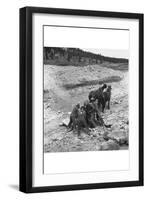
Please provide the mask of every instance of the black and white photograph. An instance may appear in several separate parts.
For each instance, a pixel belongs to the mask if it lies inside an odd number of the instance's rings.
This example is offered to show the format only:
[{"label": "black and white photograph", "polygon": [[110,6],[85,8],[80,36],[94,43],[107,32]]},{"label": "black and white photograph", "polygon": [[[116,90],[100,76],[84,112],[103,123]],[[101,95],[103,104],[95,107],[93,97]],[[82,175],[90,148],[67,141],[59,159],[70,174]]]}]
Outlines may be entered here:
[{"label": "black and white photograph", "polygon": [[[97,48],[63,47],[44,46],[43,49],[43,95],[44,121],[44,153],[55,152],[69,152],[94,151],[129,150],[129,49],[102,49]],[[121,30],[128,34],[130,30]],[[50,35],[44,34],[45,37],[50,37]],[[117,30],[112,30],[112,32],[117,32]],[[107,29],[103,31],[107,32]]]},{"label": "black and white photograph", "polygon": [[88,189],[112,187],[143,185],[143,153],[143,114],[143,97],[143,49],[142,37],[143,20],[140,14],[101,12],[45,8],[25,8],[21,10],[21,35],[20,55],[21,59],[20,72],[20,90],[21,114],[20,123],[21,133],[20,142],[21,158],[20,167],[21,171],[20,182],[23,183],[22,190],[30,192],[46,191]]}]

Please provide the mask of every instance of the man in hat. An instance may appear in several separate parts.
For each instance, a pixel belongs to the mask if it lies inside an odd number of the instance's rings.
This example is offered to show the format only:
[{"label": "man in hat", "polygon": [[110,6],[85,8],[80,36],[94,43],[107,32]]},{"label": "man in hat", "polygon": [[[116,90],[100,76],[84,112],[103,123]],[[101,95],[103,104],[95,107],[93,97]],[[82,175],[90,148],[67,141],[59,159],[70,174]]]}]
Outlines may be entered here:
[{"label": "man in hat", "polygon": [[104,125],[104,122],[99,110],[98,105],[98,100],[96,99],[95,101],[94,98],[91,98],[91,103],[93,107],[94,117],[94,119],[97,125],[101,126]]},{"label": "man in hat", "polygon": [[100,109],[101,104],[102,106],[102,112],[104,112],[105,104],[103,92],[105,88],[106,90],[107,86],[108,85],[104,84],[96,90],[91,91],[89,94],[89,99],[91,102],[92,97],[95,101],[97,98],[98,102],[98,106]]},{"label": "man in hat", "polygon": [[74,106],[72,111],[70,115],[70,121],[68,125],[68,128],[71,128],[71,130],[75,130],[76,128],[76,123],[78,116],[80,107],[80,103],[79,103]]},{"label": "man in hat", "polygon": [[86,114],[85,107],[84,106],[80,106],[82,107],[80,108],[78,113],[78,117],[76,121],[76,127],[78,132],[78,136],[80,136],[80,132],[83,128],[86,132],[87,133],[89,133],[89,129],[86,118]]},{"label": "man in hat", "polygon": [[84,102],[84,106],[86,113],[86,119],[88,124],[91,128],[95,128],[97,125],[96,114],[96,110],[95,106],[93,102],[96,100],[92,97],[90,102],[89,100],[88,102],[88,100]]}]

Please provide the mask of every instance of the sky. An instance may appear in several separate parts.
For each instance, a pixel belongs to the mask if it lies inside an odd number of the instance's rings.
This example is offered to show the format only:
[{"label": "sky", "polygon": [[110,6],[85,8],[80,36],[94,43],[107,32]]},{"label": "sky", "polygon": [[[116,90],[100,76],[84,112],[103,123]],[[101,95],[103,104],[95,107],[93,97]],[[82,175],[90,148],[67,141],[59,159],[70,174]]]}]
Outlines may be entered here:
[{"label": "sky", "polygon": [[130,42],[129,31],[124,30],[96,29],[95,30],[88,28],[79,28],[59,27],[45,26],[44,29],[44,46],[57,47],[62,47],[68,48],[66,47],[75,48],[80,48],[86,51],[90,51],[97,54],[101,54],[105,56],[111,57],[122,58],[129,58],[129,46]]},{"label": "sky", "polygon": [[85,51],[88,51],[93,53],[100,54],[104,56],[112,57],[121,58],[125,58],[129,59],[129,50],[114,49],[100,49],[86,48],[81,48]]}]

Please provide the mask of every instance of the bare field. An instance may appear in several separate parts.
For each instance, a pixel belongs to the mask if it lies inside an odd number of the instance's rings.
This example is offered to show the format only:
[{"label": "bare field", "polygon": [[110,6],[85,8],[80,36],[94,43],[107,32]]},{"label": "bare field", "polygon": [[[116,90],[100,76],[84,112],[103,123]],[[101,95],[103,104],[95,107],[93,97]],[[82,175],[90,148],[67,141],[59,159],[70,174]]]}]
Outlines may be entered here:
[{"label": "bare field", "polygon": [[[44,132],[44,152],[59,152],[80,151],[84,151],[107,150],[102,146],[108,146],[109,150],[120,149],[127,149],[129,146],[117,146],[118,144],[112,145],[113,141],[113,137],[117,138],[117,136],[123,138],[123,136],[128,137],[129,128],[128,127],[128,71],[112,69],[112,65],[110,68],[98,65],[86,66],[66,66],[44,65]],[[107,130],[102,127],[98,127],[90,131],[90,136],[83,132],[81,134],[81,139],[79,139],[75,133],[71,132],[67,132],[66,127],[60,127],[59,125],[63,120],[68,118],[73,107],[73,106],[79,102],[80,102],[81,106],[85,100],[88,99],[88,95],[91,90],[96,89],[104,82],[112,85],[112,94],[111,109],[109,110],[106,109],[103,115],[104,120],[107,124],[111,122],[112,126],[111,129]],[[112,141],[109,140],[109,144],[105,142],[104,135],[112,135],[111,137]],[[115,66],[116,69],[116,63]],[[122,63],[121,66],[122,69]]]}]

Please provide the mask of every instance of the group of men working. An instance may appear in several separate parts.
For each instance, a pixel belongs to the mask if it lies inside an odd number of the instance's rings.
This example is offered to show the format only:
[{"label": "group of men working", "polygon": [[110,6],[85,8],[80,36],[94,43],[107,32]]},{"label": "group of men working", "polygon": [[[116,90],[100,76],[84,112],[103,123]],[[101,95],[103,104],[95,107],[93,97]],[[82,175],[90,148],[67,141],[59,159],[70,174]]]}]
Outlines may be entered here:
[{"label": "group of men working", "polygon": [[86,132],[89,133],[89,128],[94,128],[97,126],[109,127],[112,125],[105,125],[105,124],[99,110],[100,104],[101,102],[102,104],[102,112],[103,110],[103,104],[104,96],[103,92],[107,87],[107,85],[106,84],[102,84],[104,85],[97,90],[89,92],[89,100],[86,100],[82,106],[81,107],[79,102],[73,109],[70,116],[70,121],[67,127],[74,131],[77,130],[78,136],[80,135],[80,131],[84,128]]}]

